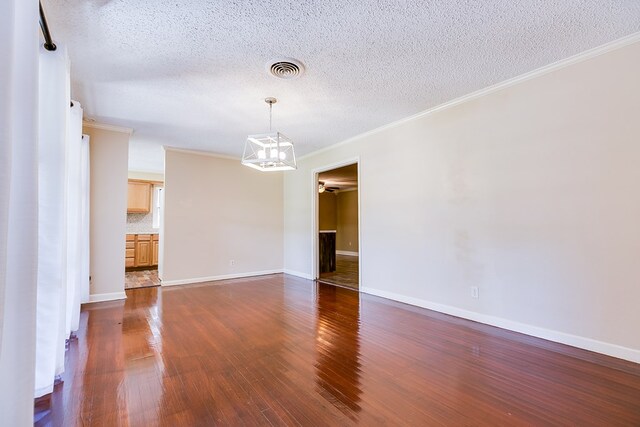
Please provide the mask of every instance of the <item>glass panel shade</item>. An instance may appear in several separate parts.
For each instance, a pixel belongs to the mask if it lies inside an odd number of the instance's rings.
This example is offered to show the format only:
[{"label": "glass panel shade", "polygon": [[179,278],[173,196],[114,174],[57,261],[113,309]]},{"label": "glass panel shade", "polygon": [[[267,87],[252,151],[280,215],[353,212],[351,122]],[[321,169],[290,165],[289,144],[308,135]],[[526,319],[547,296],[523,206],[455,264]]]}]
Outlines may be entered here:
[{"label": "glass panel shade", "polygon": [[273,132],[273,133],[249,135],[246,141],[242,160],[242,164],[262,171],[271,171],[294,170],[297,168],[293,144],[291,140],[280,132]]}]

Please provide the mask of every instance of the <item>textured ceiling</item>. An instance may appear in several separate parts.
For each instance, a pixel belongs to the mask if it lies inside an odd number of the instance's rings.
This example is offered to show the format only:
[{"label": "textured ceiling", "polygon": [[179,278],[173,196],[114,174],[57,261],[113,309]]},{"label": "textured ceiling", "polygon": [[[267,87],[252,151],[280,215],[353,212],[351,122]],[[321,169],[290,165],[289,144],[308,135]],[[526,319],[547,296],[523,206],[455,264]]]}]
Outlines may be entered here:
[{"label": "textured ceiling", "polygon": [[[103,123],[132,127],[132,167],[138,169],[158,169],[162,145],[210,151],[240,157],[246,135],[268,130],[268,110],[262,99],[273,95],[280,100],[274,107],[274,127],[294,139],[299,156],[491,85],[630,34],[640,31],[640,0],[496,0],[314,1],[252,0],[240,1],[44,0],[55,41],[68,44],[72,67],[72,96],[83,104],[85,115]],[[283,57],[297,58],[306,66],[306,73],[297,80],[280,80],[266,74],[266,64]]]}]

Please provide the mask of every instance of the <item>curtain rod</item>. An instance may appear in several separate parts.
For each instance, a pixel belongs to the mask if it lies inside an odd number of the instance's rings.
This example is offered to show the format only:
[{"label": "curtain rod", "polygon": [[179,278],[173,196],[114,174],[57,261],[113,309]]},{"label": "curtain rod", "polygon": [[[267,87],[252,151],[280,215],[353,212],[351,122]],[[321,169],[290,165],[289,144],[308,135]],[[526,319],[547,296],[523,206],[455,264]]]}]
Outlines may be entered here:
[{"label": "curtain rod", "polygon": [[56,46],[53,42],[49,29],[46,18],[41,1],[39,3],[39,20],[42,33],[45,40],[44,47],[47,50],[52,51],[56,51]]}]

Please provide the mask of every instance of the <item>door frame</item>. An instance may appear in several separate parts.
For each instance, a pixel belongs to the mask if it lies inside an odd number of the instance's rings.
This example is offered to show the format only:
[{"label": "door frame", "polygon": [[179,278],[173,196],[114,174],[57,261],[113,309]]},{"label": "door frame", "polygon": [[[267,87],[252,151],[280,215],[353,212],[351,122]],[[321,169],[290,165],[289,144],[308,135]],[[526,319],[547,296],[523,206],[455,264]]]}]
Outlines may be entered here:
[{"label": "door frame", "polygon": [[327,171],[354,164],[357,164],[358,202],[358,290],[363,289],[362,277],[363,263],[361,237],[362,233],[361,220],[361,214],[362,210],[361,205],[362,192],[361,179],[361,161],[359,155],[336,162],[312,169],[312,179],[311,183],[312,187],[312,207],[311,211],[312,215],[311,262],[312,269],[311,274],[312,278],[316,280],[319,279],[319,251],[318,247],[319,243],[319,194],[318,190],[319,174]]}]

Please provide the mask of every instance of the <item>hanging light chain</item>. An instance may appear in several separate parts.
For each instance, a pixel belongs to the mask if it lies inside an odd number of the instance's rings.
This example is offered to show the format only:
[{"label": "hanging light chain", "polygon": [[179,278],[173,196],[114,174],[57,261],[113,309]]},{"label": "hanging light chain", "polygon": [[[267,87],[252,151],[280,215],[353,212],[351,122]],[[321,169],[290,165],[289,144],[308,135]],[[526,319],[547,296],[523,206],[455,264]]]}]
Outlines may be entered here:
[{"label": "hanging light chain", "polygon": [[277,99],[273,97],[267,97],[266,99],[265,97],[265,102],[269,104],[269,131],[272,132],[272,111],[273,103],[274,105],[277,101]]}]

